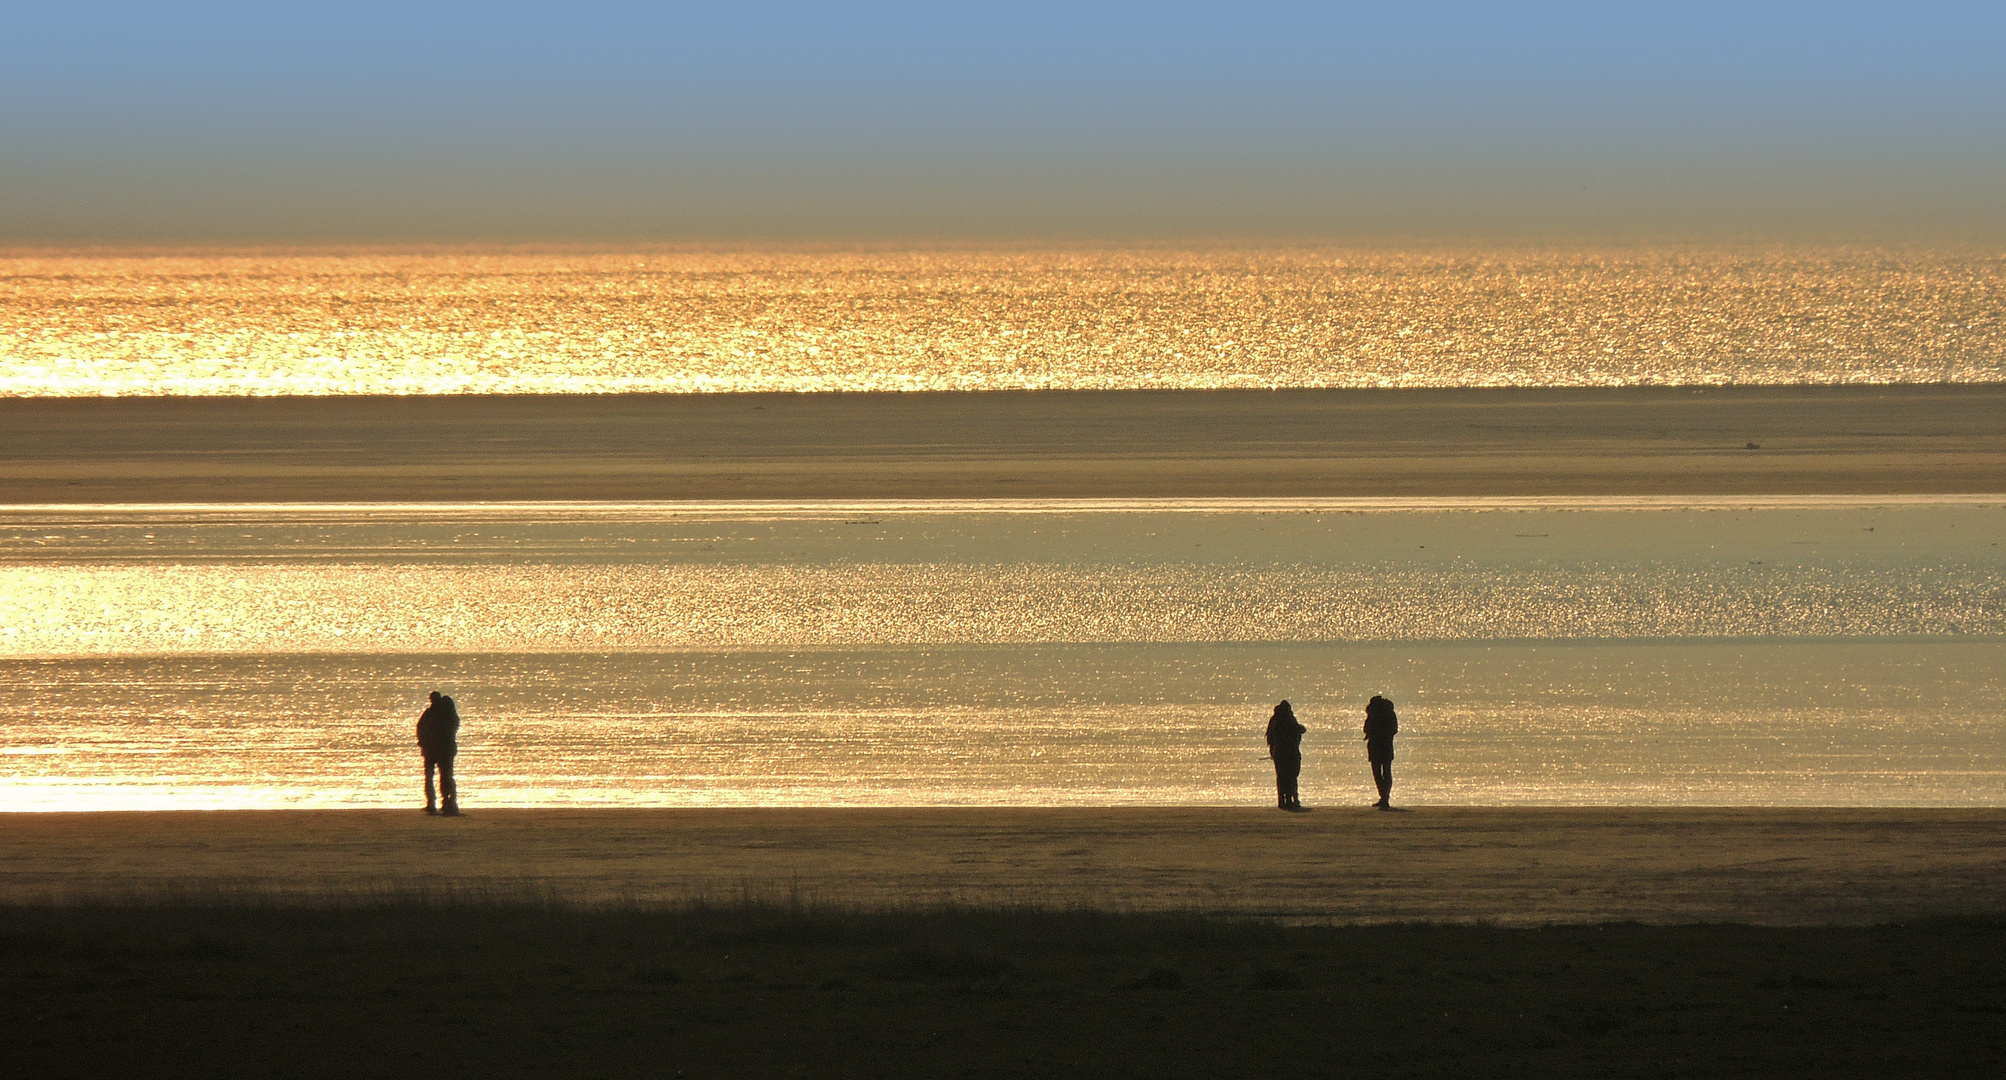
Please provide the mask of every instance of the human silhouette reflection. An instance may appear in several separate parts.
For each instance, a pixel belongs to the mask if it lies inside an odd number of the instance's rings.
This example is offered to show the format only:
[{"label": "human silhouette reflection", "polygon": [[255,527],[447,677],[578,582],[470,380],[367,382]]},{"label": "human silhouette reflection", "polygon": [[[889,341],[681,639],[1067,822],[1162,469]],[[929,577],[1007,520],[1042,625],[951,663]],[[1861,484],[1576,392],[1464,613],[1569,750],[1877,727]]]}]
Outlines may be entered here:
[{"label": "human silhouette reflection", "polygon": [[[458,816],[457,789],[453,773],[460,719],[453,698],[434,691],[430,693],[430,703],[417,722],[416,733],[424,764],[425,813]],[[436,792],[433,784],[436,769],[438,784]],[[443,809],[438,804],[438,796],[443,796]]]},{"label": "human silhouette reflection", "polygon": [[1266,738],[1275,767],[1279,809],[1298,810],[1302,809],[1298,791],[1298,784],[1302,761],[1301,740],[1307,729],[1298,722],[1289,702],[1284,700],[1276,706],[1267,725]]},{"label": "human silhouette reflection", "polygon": [[1390,794],[1393,782],[1392,771],[1394,737],[1398,731],[1398,722],[1392,701],[1376,694],[1368,701],[1363,729],[1372,774],[1380,799],[1373,805],[1382,810],[1390,810]]}]

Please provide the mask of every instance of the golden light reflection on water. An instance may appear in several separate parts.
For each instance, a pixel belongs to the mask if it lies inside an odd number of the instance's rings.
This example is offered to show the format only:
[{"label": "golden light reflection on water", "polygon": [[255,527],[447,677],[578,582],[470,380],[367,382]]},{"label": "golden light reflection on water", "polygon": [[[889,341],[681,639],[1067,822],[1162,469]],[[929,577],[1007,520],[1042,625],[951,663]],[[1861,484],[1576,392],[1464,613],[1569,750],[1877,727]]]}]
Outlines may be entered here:
[{"label": "golden light reflection on water", "polygon": [[1261,721],[1274,700],[1288,696],[1313,730],[1309,791],[1357,784],[1355,712],[1372,692],[1401,702],[1408,798],[1432,802],[2006,804],[2006,512],[1994,499],[1633,508],[1584,505],[1335,512],[1331,507],[893,508],[455,507],[19,508],[0,515],[0,809],[407,805],[416,789],[411,724],[428,688],[456,694],[468,719],[461,776],[475,805],[1234,803],[1263,796]]},{"label": "golden light reflection on water", "polygon": [[1585,385],[1997,381],[2006,378],[2006,260],[1993,253],[1855,249],[1635,249],[1576,251],[1110,251],[1046,250],[883,252],[505,252],[184,255],[48,254],[0,257],[0,395],[579,393],[619,392]]},{"label": "golden light reflection on water", "polygon": [[1744,643],[1673,645],[1321,646],[1284,650],[1208,645],[985,647],[756,653],[187,657],[0,662],[0,810],[413,806],[419,780],[410,724],[429,686],[456,692],[465,714],[459,773],[470,806],[1259,804],[1269,784],[1260,727],[1272,698],[1288,693],[1309,728],[1304,789],[1315,803],[1362,801],[1366,783],[1355,732],[1362,697],[1383,690],[1401,705],[1400,792],[1409,804],[2006,805],[2005,643]]},{"label": "golden light reflection on water", "polygon": [[149,653],[607,651],[971,643],[1249,641],[1254,642],[1976,635],[2006,634],[2006,583],[1984,566],[1831,567],[1575,565],[1540,568],[1435,568],[1292,566],[559,566],[298,566],[251,565],[0,569],[0,655],[26,656]]}]

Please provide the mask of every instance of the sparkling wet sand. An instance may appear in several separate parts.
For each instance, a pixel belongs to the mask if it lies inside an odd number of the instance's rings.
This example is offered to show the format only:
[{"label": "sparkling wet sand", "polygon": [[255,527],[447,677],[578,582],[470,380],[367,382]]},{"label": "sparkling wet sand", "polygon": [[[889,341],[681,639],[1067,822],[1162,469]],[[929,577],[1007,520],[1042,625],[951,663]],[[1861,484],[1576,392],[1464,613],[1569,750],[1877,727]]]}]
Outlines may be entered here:
[{"label": "sparkling wet sand", "polygon": [[0,399],[0,503],[532,500],[1264,497],[1995,493],[2006,487],[2006,385],[1691,388],[1034,392],[442,397]]},{"label": "sparkling wet sand", "polygon": [[2006,811],[1906,809],[1425,808],[1388,814],[1335,805],[1297,815],[1261,808],[624,809],[474,810],[460,819],[429,818],[414,810],[261,811],[10,815],[0,830],[0,902],[249,894],[312,903],[417,892],[507,899],[528,894],[591,904],[768,901],[888,909],[945,904],[1166,911],[1340,922],[1475,922],[1510,925],[1607,922],[1861,925],[1935,916],[2001,914],[2006,893]]}]

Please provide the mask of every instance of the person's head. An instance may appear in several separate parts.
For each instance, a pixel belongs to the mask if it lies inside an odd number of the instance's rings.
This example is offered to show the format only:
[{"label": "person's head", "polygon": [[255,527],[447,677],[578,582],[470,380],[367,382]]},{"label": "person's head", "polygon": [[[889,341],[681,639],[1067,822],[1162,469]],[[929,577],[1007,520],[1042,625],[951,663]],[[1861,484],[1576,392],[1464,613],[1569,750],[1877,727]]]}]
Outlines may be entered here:
[{"label": "person's head", "polygon": [[433,704],[439,702],[441,698],[441,694],[437,690],[430,692],[429,699]]},{"label": "person's head", "polygon": [[1282,700],[1275,708],[1273,714],[1273,718],[1282,718],[1293,719],[1294,715],[1290,702],[1286,700]]}]

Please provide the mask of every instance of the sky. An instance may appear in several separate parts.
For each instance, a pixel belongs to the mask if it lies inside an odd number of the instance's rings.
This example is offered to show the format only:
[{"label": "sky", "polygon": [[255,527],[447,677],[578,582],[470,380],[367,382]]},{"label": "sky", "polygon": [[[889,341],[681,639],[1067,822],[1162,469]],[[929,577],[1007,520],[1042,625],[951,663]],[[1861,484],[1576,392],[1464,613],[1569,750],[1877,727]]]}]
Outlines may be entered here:
[{"label": "sky", "polygon": [[0,4],[0,244],[790,239],[1589,238],[2006,239],[2006,4],[1884,3],[708,3],[23,3]]}]

